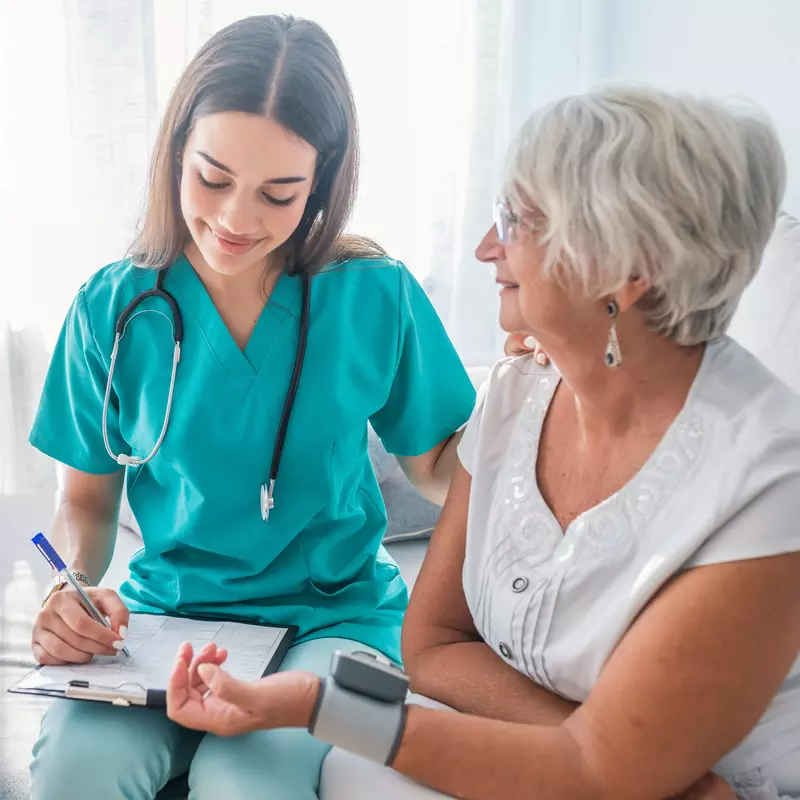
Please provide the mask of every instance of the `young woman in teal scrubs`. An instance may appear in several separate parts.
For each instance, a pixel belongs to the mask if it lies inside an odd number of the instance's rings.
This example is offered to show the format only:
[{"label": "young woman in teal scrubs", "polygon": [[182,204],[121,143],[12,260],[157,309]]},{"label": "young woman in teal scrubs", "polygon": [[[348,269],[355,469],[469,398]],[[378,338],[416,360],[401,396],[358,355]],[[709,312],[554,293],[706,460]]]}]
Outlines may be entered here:
[{"label": "young woman in teal scrubs", "polygon": [[[333,649],[368,649],[399,661],[400,628],[408,594],[397,568],[381,545],[386,513],[367,454],[368,422],[400,461],[413,483],[430,497],[443,496],[455,458],[455,431],[470,417],[474,390],[435,312],[409,271],[369,241],[342,236],[355,191],[358,156],[355,114],[350,89],[334,45],[318,25],[267,15],[236,22],[212,38],[189,65],[169,102],[155,148],[146,214],[131,257],[101,269],[82,287],[71,307],[52,360],[31,438],[33,445],[67,466],[66,493],[55,524],[56,541],[69,540],[70,566],[89,587],[102,579],[113,551],[123,478],[145,541],[119,594],[107,588],[87,590],[112,620],[112,632],[87,618],[71,589],[54,586],[35,625],[32,648],[40,664],[84,663],[95,654],[114,654],[124,638],[129,611],[198,615],[297,625],[300,633],[284,667],[326,673]],[[314,798],[325,745],[302,731],[255,732],[229,740],[184,729],[157,712],[58,700],[44,718],[32,765],[32,798],[152,798],[169,779],[188,771],[192,798]],[[108,454],[146,458],[161,434],[173,365],[172,317],[163,298],[143,300],[121,340],[110,392],[105,400],[117,319],[132,299],[154,286],[158,270],[177,305],[185,327],[167,432],[152,461],[125,469]],[[307,348],[268,521],[262,520],[259,489],[267,479],[299,342],[303,275],[311,275]]]}]

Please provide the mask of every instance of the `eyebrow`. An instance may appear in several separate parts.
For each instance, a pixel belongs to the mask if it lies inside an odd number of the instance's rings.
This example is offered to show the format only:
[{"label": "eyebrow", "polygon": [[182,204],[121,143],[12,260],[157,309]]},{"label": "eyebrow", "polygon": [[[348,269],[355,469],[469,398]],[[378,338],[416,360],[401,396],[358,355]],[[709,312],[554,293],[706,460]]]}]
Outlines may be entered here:
[{"label": "eyebrow", "polygon": [[[302,183],[306,181],[308,177],[302,176],[286,176],[269,179],[262,182],[264,183],[282,185]],[[208,163],[218,169],[236,178],[236,176],[233,170],[221,163],[205,152],[197,150],[197,153]]]}]

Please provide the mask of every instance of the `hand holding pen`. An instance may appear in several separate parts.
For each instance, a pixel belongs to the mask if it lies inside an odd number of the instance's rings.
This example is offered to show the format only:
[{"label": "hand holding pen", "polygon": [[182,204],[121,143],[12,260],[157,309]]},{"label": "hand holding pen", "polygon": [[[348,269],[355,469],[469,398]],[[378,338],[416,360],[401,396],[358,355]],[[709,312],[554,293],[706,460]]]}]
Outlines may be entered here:
[{"label": "hand holding pen", "polygon": [[59,572],[74,591],[68,591],[69,587],[52,595],[38,616],[33,631],[33,652],[38,663],[51,665],[88,662],[95,655],[114,656],[121,652],[129,658],[130,654],[124,644],[130,612],[114,590],[93,587],[85,588],[71,574],[64,563],[43,535],[39,533],[32,541],[55,570]]}]

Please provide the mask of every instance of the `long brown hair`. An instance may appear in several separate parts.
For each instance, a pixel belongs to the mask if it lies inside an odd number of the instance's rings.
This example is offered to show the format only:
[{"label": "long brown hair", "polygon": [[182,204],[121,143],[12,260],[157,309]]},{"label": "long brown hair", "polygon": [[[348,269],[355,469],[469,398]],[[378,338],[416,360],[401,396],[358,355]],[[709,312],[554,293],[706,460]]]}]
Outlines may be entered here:
[{"label": "long brown hair", "polygon": [[281,15],[263,15],[241,19],[218,32],[200,50],[187,67],[172,94],[160,126],[150,168],[146,206],[140,230],[131,250],[131,257],[139,267],[167,268],[180,255],[190,236],[181,212],[179,192],[183,149],[196,119],[207,114],[234,111],[266,115],[310,144],[318,152],[314,187],[300,222],[288,243],[286,269],[291,273],[319,271],[326,263],[354,258],[376,258],[386,254],[371,240],[342,234],[351,212],[357,185],[359,158],[357,121],[351,89],[335,45],[321,26],[309,21]]}]

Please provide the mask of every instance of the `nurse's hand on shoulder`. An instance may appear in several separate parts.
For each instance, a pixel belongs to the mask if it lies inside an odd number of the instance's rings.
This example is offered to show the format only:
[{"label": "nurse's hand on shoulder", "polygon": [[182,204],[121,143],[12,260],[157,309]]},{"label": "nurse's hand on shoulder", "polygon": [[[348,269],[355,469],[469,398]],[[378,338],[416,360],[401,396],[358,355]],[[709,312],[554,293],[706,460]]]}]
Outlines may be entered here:
[{"label": "nurse's hand on shoulder", "polygon": [[44,665],[60,665],[70,663],[86,663],[96,655],[115,656],[122,649],[129,619],[129,611],[115,591],[106,588],[90,587],[85,590],[100,611],[111,619],[111,630],[91,618],[80,603],[77,592],[71,588],[65,588],[52,594],[40,612],[35,622],[32,637],[32,651],[38,663]]},{"label": "nurse's hand on shoulder", "polygon": [[187,728],[210,732],[220,736],[233,736],[252,731],[290,727],[307,727],[315,704],[319,689],[319,679],[315,674],[297,671],[281,672],[250,683],[237,680],[220,668],[227,654],[212,644],[206,645],[195,657],[191,644],[185,643],[180,647],[167,690],[167,713],[170,719]]},{"label": "nurse's hand on shoulder", "polygon": [[544,350],[540,347],[534,337],[525,332],[512,333],[508,336],[504,345],[504,351],[506,356],[511,357],[521,356],[530,353],[534,353],[534,357],[537,363],[544,367],[548,362],[548,357]]}]

